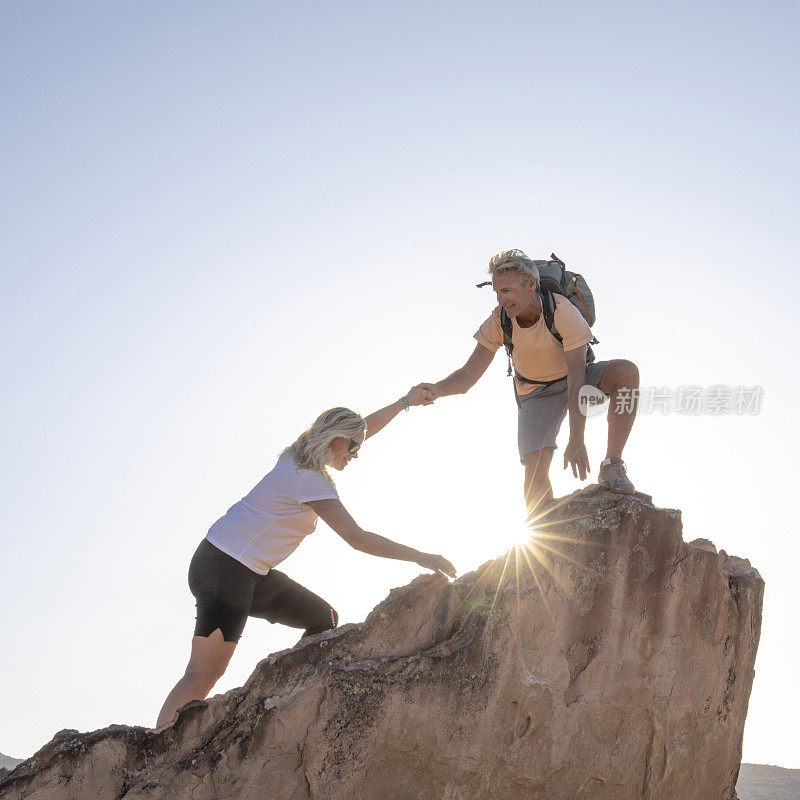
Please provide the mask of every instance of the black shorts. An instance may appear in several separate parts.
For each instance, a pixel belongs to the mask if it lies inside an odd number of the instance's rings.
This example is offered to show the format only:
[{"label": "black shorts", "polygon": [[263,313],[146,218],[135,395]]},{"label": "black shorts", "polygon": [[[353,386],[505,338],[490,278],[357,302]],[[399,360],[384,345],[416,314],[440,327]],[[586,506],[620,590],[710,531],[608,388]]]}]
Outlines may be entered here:
[{"label": "black shorts", "polygon": [[339,615],[328,603],[281,572],[273,569],[266,575],[260,575],[204,539],[199,545],[192,558],[188,574],[189,587],[196,600],[197,615],[194,635],[206,637],[219,627],[225,641],[238,643],[249,615],[304,630],[305,636],[336,628]]}]

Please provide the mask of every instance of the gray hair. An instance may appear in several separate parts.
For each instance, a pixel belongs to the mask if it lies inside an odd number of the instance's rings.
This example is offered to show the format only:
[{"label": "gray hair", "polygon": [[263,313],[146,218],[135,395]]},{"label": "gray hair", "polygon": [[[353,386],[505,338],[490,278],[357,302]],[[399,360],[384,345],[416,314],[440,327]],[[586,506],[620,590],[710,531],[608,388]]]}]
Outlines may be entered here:
[{"label": "gray hair", "polygon": [[537,286],[539,285],[540,276],[538,268],[533,260],[529,259],[523,251],[518,249],[511,249],[499,253],[495,255],[489,260],[488,271],[492,276],[499,275],[514,271],[519,273],[521,278],[527,277],[535,279]]},{"label": "gray hair", "polygon": [[307,430],[302,433],[295,442],[283,451],[282,456],[292,456],[296,467],[320,471],[330,480],[326,467],[332,456],[330,444],[335,437],[351,438],[365,431],[366,425],[364,417],[345,407],[335,407],[322,413]]}]

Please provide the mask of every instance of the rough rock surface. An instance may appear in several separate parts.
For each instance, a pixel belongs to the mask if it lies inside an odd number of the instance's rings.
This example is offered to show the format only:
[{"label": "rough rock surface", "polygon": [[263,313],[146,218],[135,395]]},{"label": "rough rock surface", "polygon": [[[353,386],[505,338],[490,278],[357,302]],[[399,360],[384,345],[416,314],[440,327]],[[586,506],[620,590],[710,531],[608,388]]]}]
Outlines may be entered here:
[{"label": "rough rock surface", "polygon": [[790,769],[774,766],[742,763],[737,786],[737,790],[740,800],[798,800],[800,796],[800,769]]},{"label": "rough rock surface", "polygon": [[682,542],[680,512],[655,508],[646,496],[622,497],[591,487],[573,495],[549,517],[529,552],[517,549],[452,583],[428,574],[393,592],[361,623],[316,636],[262,661],[243,688],[185,706],[174,723],[159,731],[117,725],[87,734],[66,730],[0,781],[2,800],[102,800],[339,799],[546,800],[613,799],[734,800],[742,738],[760,630],[763,581],[747,561],[718,553],[708,541]]}]

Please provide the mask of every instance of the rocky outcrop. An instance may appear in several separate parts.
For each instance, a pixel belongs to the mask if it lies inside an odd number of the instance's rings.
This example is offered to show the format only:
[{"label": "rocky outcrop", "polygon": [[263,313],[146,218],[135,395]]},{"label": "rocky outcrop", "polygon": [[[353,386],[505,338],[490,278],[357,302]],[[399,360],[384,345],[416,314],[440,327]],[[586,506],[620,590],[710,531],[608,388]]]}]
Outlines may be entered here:
[{"label": "rocky outcrop", "polygon": [[517,548],[452,583],[428,574],[394,591],[362,623],[310,638],[261,662],[243,688],[185,706],[174,723],[160,731],[116,725],[93,733],[62,732],[34,756],[0,781],[2,800],[117,800],[217,800],[221,798],[288,800],[485,799],[733,800],[740,761],[742,736],[760,630],[763,581],[747,561],[717,553],[709,541],[682,542],[680,511],[656,509],[645,496],[619,497],[592,487],[569,497],[540,527],[529,548]]},{"label": "rocky outcrop", "polygon": [[0,753],[0,769],[4,769],[8,770],[13,769],[17,765],[22,762],[22,760],[13,758]]}]

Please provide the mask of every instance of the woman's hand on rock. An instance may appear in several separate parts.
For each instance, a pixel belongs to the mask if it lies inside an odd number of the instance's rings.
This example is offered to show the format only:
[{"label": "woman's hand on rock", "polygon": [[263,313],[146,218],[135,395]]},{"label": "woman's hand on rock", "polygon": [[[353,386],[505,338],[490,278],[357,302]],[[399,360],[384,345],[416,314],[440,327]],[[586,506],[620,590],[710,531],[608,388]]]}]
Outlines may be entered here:
[{"label": "woman's hand on rock", "polygon": [[421,566],[443,575],[455,578],[457,577],[456,569],[447,559],[440,555],[434,554],[423,553],[416,562]]}]

